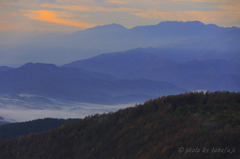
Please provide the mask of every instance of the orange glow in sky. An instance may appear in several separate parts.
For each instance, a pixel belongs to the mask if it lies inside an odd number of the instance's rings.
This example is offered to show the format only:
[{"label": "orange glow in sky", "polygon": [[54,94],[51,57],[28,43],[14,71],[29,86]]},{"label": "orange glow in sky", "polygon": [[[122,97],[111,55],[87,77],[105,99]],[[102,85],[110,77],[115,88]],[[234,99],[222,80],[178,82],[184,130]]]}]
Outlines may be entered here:
[{"label": "orange glow in sky", "polygon": [[240,0],[157,0],[108,0],[32,0],[0,0],[0,31],[12,30],[31,31],[37,30],[54,31],[72,31],[82,30],[96,26],[114,23],[117,23],[129,28],[141,25],[152,25],[157,24],[162,21],[190,21],[197,20],[207,24],[211,23],[219,26],[226,27],[236,26],[240,27]]},{"label": "orange glow in sky", "polygon": [[[50,22],[55,23],[66,25],[74,26],[77,27],[86,28],[90,28],[96,26],[96,25],[86,23],[82,23],[79,21],[73,20],[61,19],[58,17],[72,17],[66,14],[68,13],[64,12],[61,12],[45,10],[41,10],[33,11],[35,10],[26,11],[30,13],[24,14],[30,18],[37,20]],[[20,10],[23,11],[25,10]]]}]

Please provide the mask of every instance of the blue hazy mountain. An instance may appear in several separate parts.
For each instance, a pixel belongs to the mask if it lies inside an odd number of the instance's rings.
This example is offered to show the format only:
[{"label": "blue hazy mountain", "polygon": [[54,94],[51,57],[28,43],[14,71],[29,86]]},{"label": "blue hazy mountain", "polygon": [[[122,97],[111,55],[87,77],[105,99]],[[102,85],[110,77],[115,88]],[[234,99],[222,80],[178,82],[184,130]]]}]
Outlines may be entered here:
[{"label": "blue hazy mountain", "polygon": [[239,70],[239,65],[237,66],[226,60],[207,60],[203,61],[193,60],[188,62],[175,65],[170,67],[155,69],[144,71],[146,70],[139,70],[131,71],[125,74],[126,75],[121,74],[120,78],[128,78],[132,79],[137,78],[145,78],[153,80],[162,81],[167,81],[172,82],[191,75],[213,74],[240,74]]},{"label": "blue hazy mountain", "polygon": [[[189,90],[193,91],[197,89],[222,90],[228,90],[239,91],[240,57],[240,28],[235,27],[225,28],[210,24],[206,25],[198,21],[191,22],[162,22],[156,25],[144,26],[139,26],[129,29],[118,24],[114,24],[99,26],[70,34],[61,34],[55,33],[39,35],[13,44],[0,47],[0,65],[10,64],[17,65],[21,63],[30,61],[34,63],[28,63],[18,68],[0,67],[0,94],[32,94],[52,98],[66,100],[85,102],[107,104],[118,103],[143,102],[147,99],[162,95],[183,93]],[[51,64],[35,63],[35,62],[55,63]],[[53,64],[65,64],[60,67]],[[199,80],[206,81],[205,84]]]},{"label": "blue hazy mountain", "polygon": [[4,66],[0,66],[0,71],[7,71],[13,69],[12,67]]},{"label": "blue hazy mountain", "polygon": [[[204,58],[204,60],[197,60],[193,58],[203,57],[203,55],[195,52],[182,52],[183,56],[179,57],[178,62],[175,62],[171,59],[177,60],[176,57],[180,54],[179,52],[184,50],[179,49],[179,51],[172,49],[155,48],[151,48],[143,49],[139,48],[137,49],[130,50],[123,52],[112,53],[99,55],[91,58],[77,61],[64,65],[64,67],[73,67],[78,68],[104,73],[109,73],[121,79],[135,79],[142,78],[150,80],[159,81],[165,81],[173,83],[183,88],[188,89],[192,91],[199,89],[205,89],[213,91],[218,90],[225,90],[238,91],[240,90],[237,86],[240,82],[237,80],[240,74],[240,61],[238,64],[239,54],[232,53],[234,54],[226,53],[220,55],[224,55],[225,59],[217,58],[219,57],[212,55],[217,59],[208,59],[208,57]],[[208,80],[206,79],[209,78],[208,82],[205,82],[205,86],[200,82],[198,77],[204,78],[203,82]],[[224,80],[229,81],[224,84]],[[167,49],[169,54],[165,53]],[[189,79],[193,80],[190,83]],[[225,78],[228,77],[228,80]],[[199,85],[196,84],[199,82]]]},{"label": "blue hazy mountain", "polygon": [[1,77],[2,79],[6,78],[4,76],[11,77],[14,76],[18,77],[18,79],[23,79],[27,77],[29,77],[37,79],[48,77],[62,79],[60,78],[73,79],[87,79],[85,80],[91,79],[98,78],[96,79],[111,80],[116,80],[116,77],[113,76],[109,74],[105,74],[96,72],[88,71],[81,69],[77,68],[73,68],[57,67],[57,66],[53,64],[33,63],[27,63],[22,66],[14,69],[11,69],[7,71],[1,72],[3,76]]},{"label": "blue hazy mountain", "polygon": [[131,29],[133,36],[134,34],[136,35],[150,37],[157,37],[166,38],[167,41],[169,37],[170,38],[176,38],[181,37],[179,38],[200,37],[205,35],[214,34],[220,32],[225,31],[225,29],[212,24],[206,25],[202,23],[199,21],[190,21],[186,22],[170,21],[164,21],[166,22],[162,22],[156,25],[144,26],[137,26]]},{"label": "blue hazy mountain", "polygon": [[187,90],[166,82],[154,81],[143,79],[136,79],[132,80],[126,79],[118,80],[112,75],[88,71],[80,69],[74,68],[58,67],[52,64],[28,63],[20,67],[12,70],[0,72],[0,93],[3,94],[24,94],[37,95],[55,99],[83,102],[104,104],[139,102],[143,102],[148,99],[163,95],[172,94],[177,94],[186,92]]},{"label": "blue hazy mountain", "polygon": [[[137,49],[130,50],[123,52],[111,53],[99,55],[88,59],[80,60],[72,62],[68,64],[63,65],[63,67],[69,67],[85,69],[86,70],[112,74],[120,78],[126,78],[130,79],[139,78],[143,78],[155,80],[171,81],[175,77],[180,78],[188,76],[194,74],[240,74],[240,61],[238,61],[240,55],[236,53],[236,54],[225,53],[224,55],[225,59],[221,59],[220,57],[216,57],[212,59],[205,58],[204,60],[195,60],[200,56],[204,56],[195,52],[185,52],[179,49],[179,51],[172,49],[167,53],[167,49],[149,48],[145,49],[139,48]],[[174,61],[181,51],[183,55],[181,56],[181,60],[179,56],[178,62]]]},{"label": "blue hazy mountain", "polygon": [[0,49],[1,56],[0,65],[19,65],[30,61],[35,62],[52,63],[60,65],[74,61],[91,57],[104,53],[115,52],[120,52],[140,47],[144,48],[151,47],[171,48],[166,53],[173,51],[171,49],[180,50],[182,52],[196,52],[200,55],[201,54],[211,53],[214,52],[215,54],[228,51],[234,52],[239,51],[239,43],[240,39],[239,32],[240,29],[236,27],[226,28],[216,26],[212,24],[206,25],[198,21],[186,22],[175,22],[162,22],[156,25],[143,26],[139,26],[129,29],[125,28],[118,24],[112,24],[101,26],[99,26],[70,34],[65,34],[55,33],[39,35],[26,40],[19,41],[10,45],[2,45]]},{"label": "blue hazy mountain", "polygon": [[239,92],[240,90],[240,75],[224,74],[206,74],[202,75],[192,75],[184,78],[176,82],[173,82],[177,85],[192,91],[201,90],[208,90],[213,91],[220,90],[225,90]]},{"label": "blue hazy mountain", "polygon": [[71,62],[73,63],[66,64],[62,66],[65,67],[81,68],[86,70],[112,74],[117,75],[128,72],[134,70],[148,70],[166,67],[172,66],[176,64],[178,64],[172,60],[162,57],[158,55],[157,54],[155,50],[138,48],[138,49],[129,50],[124,52],[120,52],[114,53],[103,54],[87,59]]}]

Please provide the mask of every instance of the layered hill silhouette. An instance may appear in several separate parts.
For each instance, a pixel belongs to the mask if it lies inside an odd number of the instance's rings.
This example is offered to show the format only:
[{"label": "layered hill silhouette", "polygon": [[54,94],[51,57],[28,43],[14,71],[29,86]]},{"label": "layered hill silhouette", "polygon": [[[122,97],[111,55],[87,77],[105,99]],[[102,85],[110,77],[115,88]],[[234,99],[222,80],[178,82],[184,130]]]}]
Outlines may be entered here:
[{"label": "layered hill silhouette", "polygon": [[[0,140],[5,140],[14,137],[21,137],[0,142],[0,158],[111,158],[210,158],[239,158],[240,104],[240,44],[240,28],[235,27],[225,28],[210,24],[206,25],[198,21],[193,22],[162,22],[156,25],[146,26],[139,26],[129,29],[117,24],[99,26],[74,33],[69,35],[56,33],[39,35],[26,40],[6,46],[0,48],[1,55],[0,64],[9,66],[18,65],[32,61],[16,68],[0,66],[0,93],[1,97],[0,108],[5,109],[10,106],[12,101],[18,101],[19,110],[24,109],[45,109],[50,106],[52,110],[58,110],[57,106],[51,106],[51,101],[69,102],[103,104],[109,105],[138,102],[143,103],[126,109],[121,109],[114,113],[92,115],[71,124],[62,125],[66,120],[56,120],[52,125],[50,119],[33,121],[0,126]],[[30,100],[33,105],[35,100],[44,101],[38,103],[47,105],[31,107],[26,101],[26,107],[20,107],[23,100]],[[0,124],[7,124],[4,118],[0,116]],[[221,92],[210,92],[205,90],[215,91],[220,90],[226,90]],[[204,148],[209,149],[209,153],[203,152]],[[187,152],[193,148],[195,153]],[[98,109],[97,105],[92,109]],[[78,108],[74,106],[73,111]],[[83,109],[79,106],[80,112]],[[200,149],[197,155],[195,152]],[[221,152],[227,149],[226,153]],[[88,104],[84,108],[88,109]],[[38,125],[34,124],[40,121]]]},{"label": "layered hill silhouette", "polygon": [[162,57],[158,54],[157,50],[153,49],[145,49],[140,48],[136,49],[130,50],[124,52],[120,52],[114,53],[103,54],[90,58],[82,60],[75,61],[68,64],[63,65],[62,67],[66,67],[81,68],[86,70],[99,72],[112,74],[115,75],[119,75],[119,74],[128,72],[134,70],[146,70],[157,69],[170,66],[177,64],[177,62],[173,61],[173,60]]},{"label": "layered hill silhouette", "polygon": [[223,60],[207,60],[203,61],[193,60],[188,62],[180,64],[175,65],[170,67],[155,69],[150,70],[146,71],[140,71],[138,70],[129,72],[124,75],[122,75],[122,78],[128,78],[126,77],[133,78],[141,78],[145,77],[149,79],[156,80],[160,80],[165,81],[174,82],[186,77],[193,75],[214,74],[230,74],[239,75],[239,66],[233,65],[229,61]]},{"label": "layered hill silhouette", "polygon": [[[183,93],[188,91],[205,90],[215,91],[218,90],[225,90],[238,92],[240,89],[240,65],[236,62],[239,58],[233,58],[235,54],[231,54],[223,53],[227,58],[196,60],[201,54],[188,52],[183,53],[182,59],[176,62],[173,57],[180,56],[180,53],[174,51],[167,55],[163,48],[139,48],[122,52],[111,53],[99,55],[88,59],[80,60],[59,67],[53,64],[33,63],[28,63],[18,68],[2,67],[2,71],[0,71],[0,82],[5,84],[0,85],[0,94],[24,94],[37,95],[57,99],[82,102],[104,104],[113,104],[137,102],[143,102],[148,99],[164,95]],[[190,57],[194,59],[184,63]]]},{"label": "layered hill silhouette", "polygon": [[[43,100],[47,102],[52,99],[99,104],[114,104],[138,102],[143,102],[147,99],[165,95],[182,93],[191,91],[204,90],[216,91],[217,90],[239,91],[240,61],[239,46],[240,36],[240,29],[236,27],[226,28],[219,27],[215,25],[206,25],[197,21],[192,22],[162,22],[156,25],[146,26],[140,26],[129,29],[117,24],[104,25],[67,35],[55,33],[39,35],[30,39],[13,44],[6,46],[0,48],[1,55],[0,64],[13,60],[18,62],[29,61],[34,63],[27,63],[17,68],[2,66],[0,68],[0,93],[3,98],[5,94],[10,95],[10,99],[18,99],[19,95],[26,94],[31,96],[31,103],[35,100]],[[36,63],[34,61],[41,61],[55,64]],[[58,65],[63,62],[65,65]],[[5,104],[10,104],[8,100]]]},{"label": "layered hill silhouette", "polygon": [[135,79],[131,80],[127,79],[118,79],[111,75],[75,68],[58,67],[52,64],[28,63],[20,67],[6,71],[0,71],[0,83],[5,83],[0,86],[0,94],[24,94],[37,95],[57,99],[90,103],[107,104],[113,104],[137,102],[143,102],[149,98],[155,97],[168,94],[175,94],[187,92],[188,90],[179,87],[167,82],[155,81],[144,79]]},{"label": "layered hill silhouette", "polygon": [[[10,45],[5,46],[3,45],[0,50],[2,55],[4,55],[0,60],[1,65],[7,65],[18,66],[30,61],[31,62],[53,63],[60,65],[68,63],[78,59],[83,59],[92,57],[104,53],[123,51],[140,47],[146,48],[149,47],[162,47],[167,55],[175,49],[174,52],[179,53],[180,48],[182,48],[180,55],[181,57],[183,52],[199,53],[199,58],[212,57],[213,53],[217,56],[221,56],[221,53],[226,52],[233,54],[239,51],[240,29],[236,27],[226,28],[221,27],[211,24],[206,25],[198,21],[184,22],[168,21],[166,22],[162,22],[156,25],[142,26],[138,26],[128,29],[118,24],[112,24],[99,26],[70,34],[49,33],[35,36],[30,39],[20,41]],[[178,55],[175,59],[179,59]]]},{"label": "layered hill silhouette", "polygon": [[13,69],[13,68],[5,66],[0,66],[0,71],[7,71]]},{"label": "layered hill silhouette", "polygon": [[[221,90],[240,91],[239,86],[240,66],[238,62],[237,64],[239,54],[233,53],[235,54],[222,53],[227,59],[222,59],[217,57],[212,59],[208,59],[207,57],[203,60],[195,60],[199,57],[204,55],[193,52],[185,52],[181,53],[173,52],[169,52],[169,54],[166,54],[163,49],[151,48],[143,49],[139,48],[137,49],[130,50],[123,52],[111,53],[99,55],[88,59],[81,60],[75,61],[71,63],[63,65],[62,67],[77,68],[104,73],[108,73],[113,75],[121,79],[137,79],[142,78],[150,80],[159,81],[164,81],[172,83],[184,88],[192,91],[201,90],[210,90],[212,91]],[[174,60],[177,56],[181,57],[176,63]],[[188,61],[186,60],[191,59]]]},{"label": "layered hill silhouette", "polygon": [[191,91],[202,90],[225,90],[239,92],[240,88],[240,75],[222,74],[206,74],[204,75],[192,75],[175,82],[174,83],[178,86],[185,88]]}]

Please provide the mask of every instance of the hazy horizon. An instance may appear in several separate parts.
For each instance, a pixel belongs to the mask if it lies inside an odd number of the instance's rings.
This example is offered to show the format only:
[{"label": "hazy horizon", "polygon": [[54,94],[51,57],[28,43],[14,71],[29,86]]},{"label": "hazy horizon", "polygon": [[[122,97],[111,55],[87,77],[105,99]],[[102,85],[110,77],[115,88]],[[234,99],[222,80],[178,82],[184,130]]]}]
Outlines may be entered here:
[{"label": "hazy horizon", "polygon": [[198,20],[206,24],[212,23],[222,27],[240,26],[240,12],[239,10],[240,2],[237,0],[181,0],[139,1],[133,0],[129,1],[125,0],[94,0],[90,1],[80,0],[81,1],[73,0],[46,0],[42,1],[28,0],[1,0],[0,5],[1,9],[0,13],[1,23],[0,31],[14,30],[25,31],[65,31],[74,30],[76,31],[100,25],[115,23],[121,24],[127,28],[132,28],[135,26],[156,24],[162,21],[193,21]]}]

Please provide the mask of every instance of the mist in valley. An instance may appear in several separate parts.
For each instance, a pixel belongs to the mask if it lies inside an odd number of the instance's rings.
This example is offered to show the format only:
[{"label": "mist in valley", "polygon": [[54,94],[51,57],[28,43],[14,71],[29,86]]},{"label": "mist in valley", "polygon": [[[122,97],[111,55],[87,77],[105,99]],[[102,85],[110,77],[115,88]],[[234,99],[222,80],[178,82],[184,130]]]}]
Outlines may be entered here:
[{"label": "mist in valley", "polygon": [[[113,112],[128,107],[134,106],[136,103],[109,105],[96,104],[76,102],[59,100],[38,96],[22,94],[13,96],[7,95],[0,95],[0,119],[9,122],[22,122],[36,119],[47,118],[47,117],[54,118],[61,118],[65,119],[72,118],[83,118],[89,115],[100,114],[104,113]],[[37,101],[36,98],[42,99]]]}]

